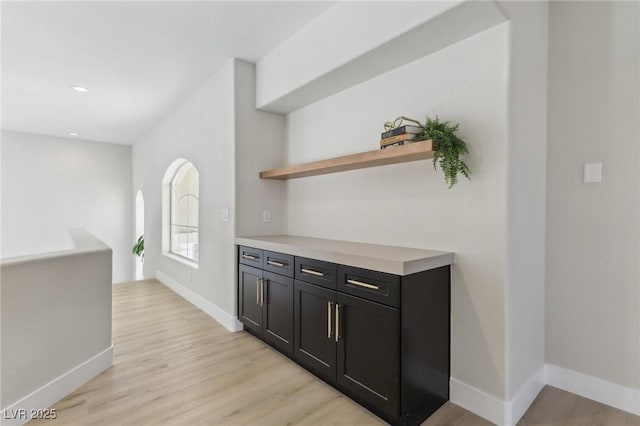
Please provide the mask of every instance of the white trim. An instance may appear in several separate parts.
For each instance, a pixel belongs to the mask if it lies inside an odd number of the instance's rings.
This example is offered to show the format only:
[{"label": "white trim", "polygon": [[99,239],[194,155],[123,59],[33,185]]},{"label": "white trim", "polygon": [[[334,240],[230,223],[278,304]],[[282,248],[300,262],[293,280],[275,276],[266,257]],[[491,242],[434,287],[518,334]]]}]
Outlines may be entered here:
[{"label": "white trim", "polygon": [[521,387],[514,397],[509,401],[505,403],[505,408],[504,419],[506,425],[515,425],[521,418],[536,398],[545,385],[545,368],[543,365],[538,371],[531,376],[529,378]]},{"label": "white trim", "polygon": [[[113,344],[110,347],[101,352],[70,370],[4,409],[3,408],[1,423],[3,426],[14,425],[21,425],[30,420],[29,414],[32,409],[46,409],[95,377],[113,365]],[[11,419],[13,413],[26,413],[26,417]]]},{"label": "white trim", "polygon": [[173,260],[181,263],[194,269],[198,270],[199,268],[198,263],[194,261],[188,259],[182,256],[177,255],[169,251],[163,253],[163,255]]},{"label": "white trim", "polygon": [[510,401],[505,401],[458,380],[450,377],[450,401],[497,425],[511,426],[516,424],[528,409],[544,386],[549,385],[627,412],[640,416],[640,389],[631,388],[607,381],[575,371],[549,364],[545,364],[539,371],[533,374]]},{"label": "white trim", "polygon": [[503,401],[496,397],[458,380],[452,377],[450,379],[450,401],[471,412],[495,424],[504,425],[504,419],[505,405]]},{"label": "white trim", "polygon": [[509,401],[504,401],[496,397],[458,380],[454,378],[450,378],[450,401],[497,425],[512,426],[517,423],[535,399],[544,386],[545,368],[541,367],[538,372],[532,375],[523,385],[515,396]]},{"label": "white trim", "polygon": [[156,269],[156,279],[169,288],[189,302],[200,309],[222,325],[231,332],[237,332],[242,330],[243,326],[235,316],[230,315],[225,311],[219,307],[188,288],[162,272]]},{"label": "white trim", "polygon": [[603,380],[599,378],[550,364],[546,364],[545,373],[545,381],[547,384],[619,409],[636,415],[640,416],[640,389],[636,389]]}]

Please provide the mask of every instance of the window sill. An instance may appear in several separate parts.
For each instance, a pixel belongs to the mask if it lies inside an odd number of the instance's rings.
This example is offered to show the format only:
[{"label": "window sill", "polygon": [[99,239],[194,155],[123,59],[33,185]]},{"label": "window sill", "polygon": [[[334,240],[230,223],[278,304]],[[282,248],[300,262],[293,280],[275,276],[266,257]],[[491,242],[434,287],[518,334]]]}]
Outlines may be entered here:
[{"label": "window sill", "polygon": [[195,262],[169,252],[164,252],[163,255],[173,260],[183,264],[197,270],[199,269],[198,263]]}]

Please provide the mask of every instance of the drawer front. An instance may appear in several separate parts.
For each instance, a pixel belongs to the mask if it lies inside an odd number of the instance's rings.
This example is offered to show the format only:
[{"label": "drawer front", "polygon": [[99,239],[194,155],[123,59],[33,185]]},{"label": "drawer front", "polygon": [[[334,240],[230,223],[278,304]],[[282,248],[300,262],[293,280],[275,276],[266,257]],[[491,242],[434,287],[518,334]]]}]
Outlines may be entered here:
[{"label": "drawer front", "polygon": [[333,263],[299,257],[295,257],[295,278],[302,281],[318,285],[327,288],[335,290],[337,282],[337,265]]},{"label": "drawer front", "polygon": [[294,277],[294,257],[291,255],[268,251],[263,251],[264,265],[264,269],[271,272],[289,277]]},{"label": "drawer front", "polygon": [[397,308],[400,304],[400,277],[396,275],[364,269],[349,266],[339,265],[338,270],[338,291]]},{"label": "drawer front", "polygon": [[258,268],[263,268],[263,250],[253,248],[244,246],[239,246],[239,263],[251,266]]}]

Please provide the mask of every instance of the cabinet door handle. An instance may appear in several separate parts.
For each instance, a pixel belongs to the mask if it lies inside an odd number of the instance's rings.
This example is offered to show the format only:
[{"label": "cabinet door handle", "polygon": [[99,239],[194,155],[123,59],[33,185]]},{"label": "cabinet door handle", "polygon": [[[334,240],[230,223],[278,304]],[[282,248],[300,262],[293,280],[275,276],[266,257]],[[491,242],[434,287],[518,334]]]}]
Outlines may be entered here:
[{"label": "cabinet door handle", "polygon": [[332,313],[332,302],[328,301],[327,304],[327,338],[331,340],[332,334],[332,323],[331,319]]},{"label": "cabinet door handle", "polygon": [[285,265],[285,264],[280,262],[271,260],[267,260],[267,263],[270,265],[281,267],[284,267]]},{"label": "cabinet door handle", "polygon": [[258,257],[250,255],[244,254],[242,254],[242,258],[252,260],[257,260],[258,258]]},{"label": "cabinet door handle", "polygon": [[359,281],[350,279],[349,280],[348,278],[347,283],[361,287],[363,287],[369,289],[379,290],[380,287],[375,285]]},{"label": "cabinet door handle", "polygon": [[340,338],[340,334],[339,332],[340,328],[339,324],[340,318],[340,307],[342,307],[338,304],[336,304],[335,307],[335,342],[338,342]]},{"label": "cabinet door handle", "polygon": [[260,305],[260,298],[261,288],[260,290],[261,284],[261,280],[258,276],[256,282],[256,304],[259,305]]},{"label": "cabinet door handle", "polygon": [[267,304],[267,297],[266,297],[268,289],[267,288],[268,284],[268,280],[262,279],[261,280],[262,285],[261,288],[261,306],[264,306],[262,305]]},{"label": "cabinet door handle", "polygon": [[324,273],[316,271],[309,269],[301,268],[301,272],[303,272],[312,275],[322,277],[324,276]]}]

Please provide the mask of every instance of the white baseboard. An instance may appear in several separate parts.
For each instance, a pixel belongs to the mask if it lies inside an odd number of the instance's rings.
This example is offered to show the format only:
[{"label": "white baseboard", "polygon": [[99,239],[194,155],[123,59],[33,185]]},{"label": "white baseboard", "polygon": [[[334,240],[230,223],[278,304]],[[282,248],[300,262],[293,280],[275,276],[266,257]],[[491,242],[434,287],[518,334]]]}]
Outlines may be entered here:
[{"label": "white baseboard", "polygon": [[497,425],[506,426],[512,426],[516,424],[529,407],[544,386],[544,367],[531,376],[510,401],[504,401],[496,397],[458,380],[454,378],[450,378],[450,400],[454,403],[475,414]]},{"label": "white baseboard", "polygon": [[189,302],[203,311],[231,332],[237,332],[243,329],[242,323],[235,317],[229,314],[208,300],[199,295],[188,288],[167,275],[156,269],[156,279]]},{"label": "white baseboard", "polygon": [[497,425],[503,425],[504,421],[505,403],[500,399],[452,377],[450,380],[450,401]]},{"label": "white baseboard", "polygon": [[46,409],[95,377],[113,365],[113,345],[77,366],[28,395],[3,410],[2,414],[1,425],[6,426],[21,425],[30,420],[31,416],[32,410]]},{"label": "white baseboard", "polygon": [[550,364],[546,364],[545,373],[545,382],[549,385],[619,409],[636,415],[640,416],[640,390],[624,386],[603,380],[599,378]]},{"label": "white baseboard", "polygon": [[506,426],[511,426],[516,424],[528,409],[544,386],[549,385],[627,412],[640,416],[640,390],[627,387],[571,370],[546,363],[540,370],[531,376],[510,401],[505,401],[458,380],[454,378],[450,378],[450,401],[497,425]]},{"label": "white baseboard", "polygon": [[526,381],[511,400],[505,403],[504,425],[515,425],[525,413],[545,385],[545,367],[543,366]]}]

